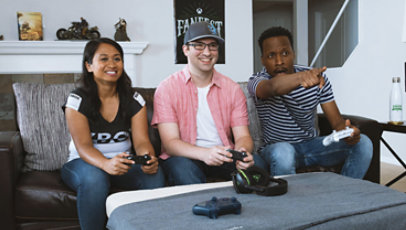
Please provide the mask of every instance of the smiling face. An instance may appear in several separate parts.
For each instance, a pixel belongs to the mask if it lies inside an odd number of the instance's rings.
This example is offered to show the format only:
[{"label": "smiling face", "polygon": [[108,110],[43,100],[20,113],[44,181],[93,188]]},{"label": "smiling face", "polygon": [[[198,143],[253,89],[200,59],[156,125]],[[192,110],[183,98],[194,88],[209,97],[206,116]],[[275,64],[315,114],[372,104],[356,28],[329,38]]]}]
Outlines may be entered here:
[{"label": "smiling face", "polygon": [[123,61],[121,56],[118,50],[114,46],[105,43],[101,43],[97,49],[94,55],[91,63],[86,62],[86,67],[88,71],[93,73],[94,79],[96,83],[105,83],[107,82],[112,83],[112,82],[116,83],[118,79],[119,79],[123,72]]},{"label": "smiling face", "polygon": [[294,52],[289,41],[288,37],[284,36],[277,36],[268,38],[263,41],[263,50],[261,60],[263,65],[267,70],[270,75],[274,77],[281,74],[289,74],[294,73],[294,69],[293,64],[295,56]]},{"label": "smiling face", "polygon": [[[183,47],[183,51],[188,60],[188,63],[191,69],[202,72],[210,72],[213,70],[213,66],[214,66],[218,59],[218,50],[209,50],[209,46],[205,45],[207,46],[202,50],[198,50],[194,47],[189,45],[184,45]],[[190,44],[197,43],[202,43],[209,44],[216,43],[217,45],[217,40],[216,40],[212,38],[206,38],[204,39],[200,39],[189,43],[192,43]]]}]

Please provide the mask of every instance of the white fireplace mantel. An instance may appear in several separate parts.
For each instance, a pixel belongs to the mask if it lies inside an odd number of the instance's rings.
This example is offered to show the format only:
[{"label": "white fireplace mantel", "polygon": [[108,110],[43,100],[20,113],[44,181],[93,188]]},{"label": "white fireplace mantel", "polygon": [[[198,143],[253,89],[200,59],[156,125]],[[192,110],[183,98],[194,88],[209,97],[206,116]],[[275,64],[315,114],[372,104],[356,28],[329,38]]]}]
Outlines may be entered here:
[{"label": "white fireplace mantel", "polygon": [[[84,47],[87,41],[0,41],[0,74],[26,74],[49,73],[80,73],[82,70],[82,59]],[[142,54],[149,44],[146,42],[119,42],[124,51],[125,69],[128,74],[134,83],[136,78],[135,73],[136,65],[135,56]]]}]

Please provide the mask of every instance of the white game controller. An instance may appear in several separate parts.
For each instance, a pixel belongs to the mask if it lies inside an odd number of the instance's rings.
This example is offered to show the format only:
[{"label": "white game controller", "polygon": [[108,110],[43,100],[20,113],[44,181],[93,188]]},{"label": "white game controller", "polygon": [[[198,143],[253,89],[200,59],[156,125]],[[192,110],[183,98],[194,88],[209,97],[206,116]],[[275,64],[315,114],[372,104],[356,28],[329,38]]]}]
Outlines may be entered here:
[{"label": "white game controller", "polygon": [[352,132],[353,134],[354,129],[347,127],[346,128],[346,129],[338,131],[333,130],[333,132],[329,135],[324,138],[322,143],[323,143],[324,146],[328,146],[329,145],[333,142],[337,142],[341,139],[351,136]]}]

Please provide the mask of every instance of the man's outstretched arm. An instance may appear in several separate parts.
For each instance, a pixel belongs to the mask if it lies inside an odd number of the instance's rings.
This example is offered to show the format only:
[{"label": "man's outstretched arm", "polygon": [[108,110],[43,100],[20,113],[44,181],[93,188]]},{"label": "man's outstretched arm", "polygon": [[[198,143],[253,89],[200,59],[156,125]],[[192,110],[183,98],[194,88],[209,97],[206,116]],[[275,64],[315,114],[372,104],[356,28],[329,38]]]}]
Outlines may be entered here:
[{"label": "man's outstretched arm", "polygon": [[274,96],[278,96],[288,94],[299,86],[303,86],[305,88],[309,88],[318,84],[320,88],[324,85],[324,78],[320,75],[326,70],[326,66],[321,68],[316,68],[309,70],[295,73],[291,74],[281,74],[274,77],[268,80],[264,80],[259,83],[256,90],[256,96],[261,99],[265,99]]}]

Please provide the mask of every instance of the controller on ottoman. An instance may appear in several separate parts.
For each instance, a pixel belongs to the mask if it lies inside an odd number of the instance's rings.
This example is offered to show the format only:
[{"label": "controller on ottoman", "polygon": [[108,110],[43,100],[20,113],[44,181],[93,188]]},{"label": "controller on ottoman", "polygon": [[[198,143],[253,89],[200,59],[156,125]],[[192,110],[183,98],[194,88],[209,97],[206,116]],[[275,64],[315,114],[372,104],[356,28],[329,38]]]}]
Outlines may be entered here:
[{"label": "controller on ottoman", "polygon": [[214,196],[211,200],[200,203],[194,205],[192,210],[195,215],[205,215],[212,219],[216,219],[219,215],[230,214],[230,213],[239,214],[241,213],[241,204],[235,197],[227,198],[218,198]]},{"label": "controller on ottoman", "polygon": [[247,155],[246,152],[242,152],[230,149],[225,150],[231,153],[232,153],[232,157],[230,157],[234,160],[238,160],[243,161],[244,158],[248,156]]},{"label": "controller on ottoman", "polygon": [[132,160],[137,164],[148,165],[147,162],[147,161],[151,160],[151,157],[148,155],[139,156],[137,155],[131,154],[131,155],[127,157],[127,159]]}]

